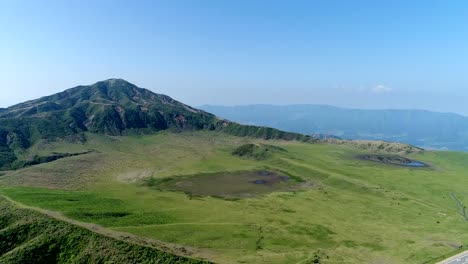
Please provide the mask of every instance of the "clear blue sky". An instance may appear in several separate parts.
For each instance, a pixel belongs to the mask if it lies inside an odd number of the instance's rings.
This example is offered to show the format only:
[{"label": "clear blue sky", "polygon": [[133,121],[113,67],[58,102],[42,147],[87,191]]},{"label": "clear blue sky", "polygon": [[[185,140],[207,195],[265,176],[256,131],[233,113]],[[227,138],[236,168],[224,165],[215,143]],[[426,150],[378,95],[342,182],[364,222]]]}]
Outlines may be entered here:
[{"label": "clear blue sky", "polygon": [[89,84],[112,77],[123,78],[140,86],[165,94],[192,105],[211,104],[223,104],[227,105],[261,103],[278,104],[314,103],[363,108],[419,108],[468,114],[468,5],[468,1],[287,1],[174,1],[76,1],[72,0],[42,1],[0,0],[0,107],[54,93],[81,84]]}]

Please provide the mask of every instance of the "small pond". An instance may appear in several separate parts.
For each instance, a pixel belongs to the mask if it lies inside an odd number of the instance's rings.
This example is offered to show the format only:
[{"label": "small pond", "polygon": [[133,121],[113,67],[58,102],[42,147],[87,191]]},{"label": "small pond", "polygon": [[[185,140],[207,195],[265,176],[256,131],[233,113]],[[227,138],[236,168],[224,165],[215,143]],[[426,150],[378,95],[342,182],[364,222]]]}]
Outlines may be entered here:
[{"label": "small pond", "polygon": [[361,155],[357,156],[357,158],[370,161],[388,164],[393,165],[409,167],[416,168],[421,168],[428,167],[430,166],[426,163],[408,158],[396,155],[376,154],[368,154],[364,155]]},{"label": "small pond", "polygon": [[176,176],[161,180],[155,187],[162,190],[181,191],[196,196],[213,196],[227,198],[231,197],[235,198],[244,197],[250,197],[276,191],[290,191],[297,190],[302,185],[289,177],[277,172],[269,171],[240,171],[238,172],[223,172],[207,174],[202,174],[183,176]]},{"label": "small pond", "polygon": [[427,164],[426,164],[422,162],[416,161],[411,161],[413,162],[406,163],[405,166],[412,167],[427,167]]}]

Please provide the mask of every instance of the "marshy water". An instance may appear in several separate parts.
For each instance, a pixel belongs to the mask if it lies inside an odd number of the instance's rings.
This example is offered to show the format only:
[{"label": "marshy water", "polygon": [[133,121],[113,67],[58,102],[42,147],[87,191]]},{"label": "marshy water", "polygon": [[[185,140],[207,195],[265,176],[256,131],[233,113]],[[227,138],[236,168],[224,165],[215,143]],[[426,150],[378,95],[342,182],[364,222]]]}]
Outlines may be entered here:
[{"label": "marshy water", "polygon": [[429,165],[423,162],[396,155],[373,154],[372,154],[369,154],[365,155],[360,155],[356,157],[363,160],[368,160],[370,161],[388,164],[402,166],[408,167],[419,168],[429,167]]},{"label": "marshy water", "polygon": [[405,166],[412,167],[427,167],[427,164],[426,164],[422,162],[416,161],[411,161],[413,162],[406,163]]},{"label": "marshy water", "polygon": [[287,176],[276,172],[268,171],[241,171],[237,172],[223,172],[207,174],[202,174],[183,176],[177,176],[165,179],[156,186],[162,190],[181,191],[196,196],[211,196],[227,198],[231,197],[235,198],[244,197],[249,197],[269,193],[276,191],[291,191],[299,188],[300,184],[296,181]]}]

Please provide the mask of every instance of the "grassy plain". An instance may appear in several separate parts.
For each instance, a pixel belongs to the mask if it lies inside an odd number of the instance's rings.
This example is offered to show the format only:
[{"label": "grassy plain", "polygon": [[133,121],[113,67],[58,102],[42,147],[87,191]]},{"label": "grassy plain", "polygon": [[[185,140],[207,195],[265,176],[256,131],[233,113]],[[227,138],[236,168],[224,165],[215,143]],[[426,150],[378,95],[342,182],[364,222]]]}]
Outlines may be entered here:
[{"label": "grassy plain", "polygon": [[[4,174],[0,179],[0,193],[22,203],[60,212],[73,219],[95,223],[116,230],[170,242],[210,250],[209,260],[224,263],[312,263],[319,258],[322,263],[431,263],[444,256],[462,250],[468,242],[468,224],[459,213],[459,208],[449,193],[454,193],[462,201],[468,202],[467,154],[454,152],[425,152],[409,155],[409,157],[430,164],[431,168],[409,168],[356,159],[356,155],[367,154],[366,150],[343,145],[281,141],[265,141],[231,136],[215,132],[175,133],[141,136],[113,137],[90,134],[87,144],[73,144],[62,142],[38,144],[26,155],[95,150],[88,154],[70,157]],[[208,173],[259,170],[266,168],[305,180],[308,187],[293,191],[280,191],[249,198],[228,200],[214,197],[191,197],[181,192],[164,191],[145,185],[145,179],[152,177],[159,179],[175,176]],[[266,143],[287,150],[274,153],[264,160],[244,158],[232,155],[233,150],[246,143]]]}]

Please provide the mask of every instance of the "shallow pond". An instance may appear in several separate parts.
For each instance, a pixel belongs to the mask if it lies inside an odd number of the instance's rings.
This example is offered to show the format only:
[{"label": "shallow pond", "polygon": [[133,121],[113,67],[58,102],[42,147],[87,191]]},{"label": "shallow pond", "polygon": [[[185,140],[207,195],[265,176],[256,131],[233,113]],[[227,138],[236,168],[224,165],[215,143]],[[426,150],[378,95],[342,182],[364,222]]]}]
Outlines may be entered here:
[{"label": "shallow pond", "polygon": [[165,179],[155,186],[161,190],[180,191],[196,196],[214,196],[227,198],[232,197],[249,197],[277,191],[292,191],[299,188],[300,184],[294,180],[286,176],[276,172],[268,171],[242,171],[238,172],[224,172],[208,174],[203,174],[183,176],[177,176]]},{"label": "shallow pond", "polygon": [[394,165],[417,168],[429,167],[429,165],[423,162],[396,155],[374,154],[369,154],[365,155],[360,155],[356,157],[363,160],[364,160],[393,165]]},{"label": "shallow pond", "polygon": [[427,165],[427,164],[417,161],[413,161],[409,163],[404,164],[406,165],[404,166],[413,167],[426,167]]}]

